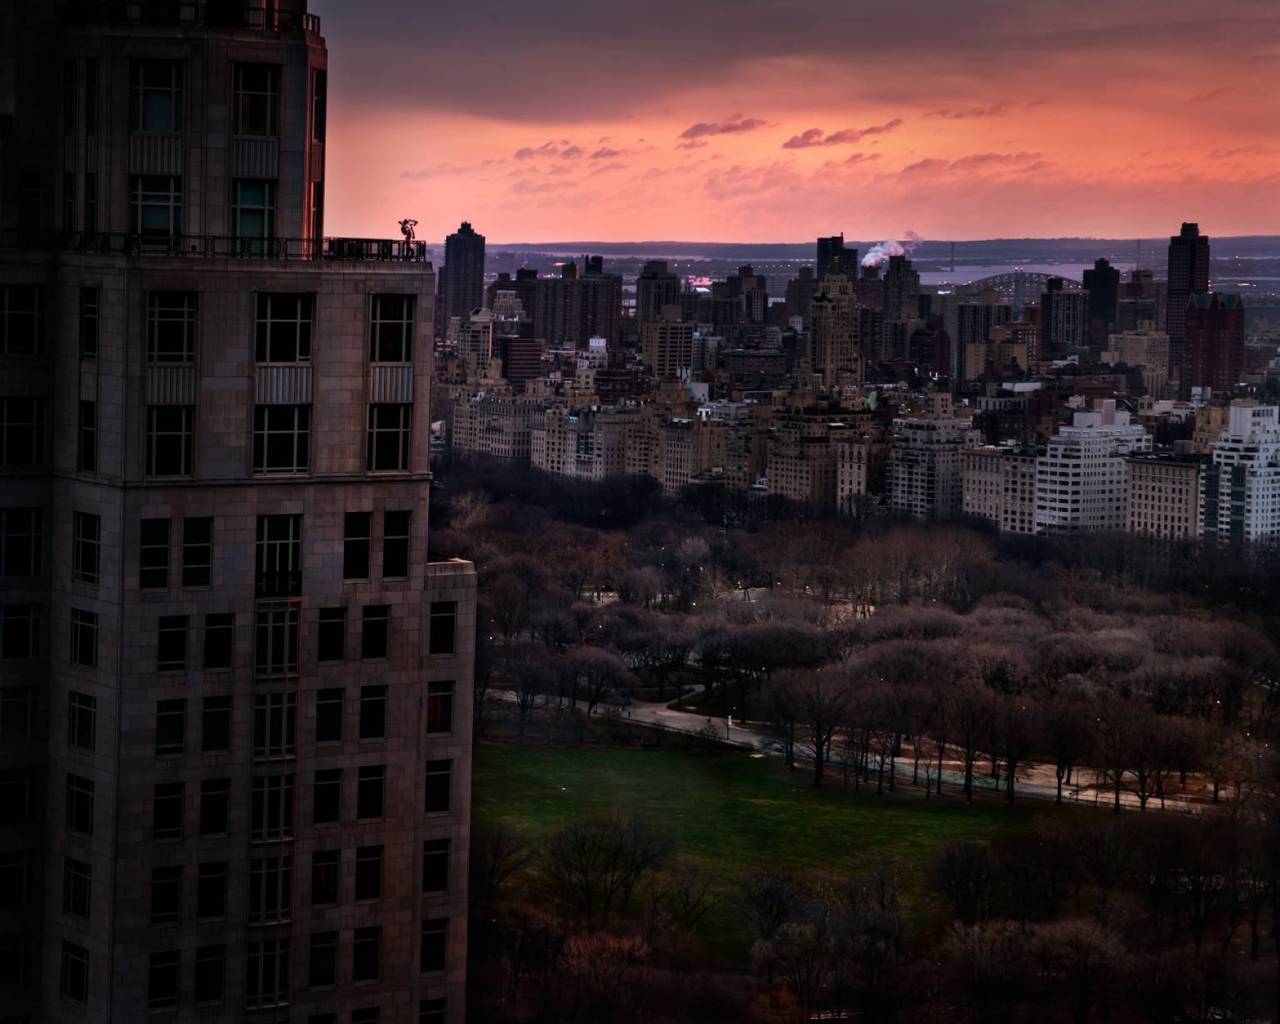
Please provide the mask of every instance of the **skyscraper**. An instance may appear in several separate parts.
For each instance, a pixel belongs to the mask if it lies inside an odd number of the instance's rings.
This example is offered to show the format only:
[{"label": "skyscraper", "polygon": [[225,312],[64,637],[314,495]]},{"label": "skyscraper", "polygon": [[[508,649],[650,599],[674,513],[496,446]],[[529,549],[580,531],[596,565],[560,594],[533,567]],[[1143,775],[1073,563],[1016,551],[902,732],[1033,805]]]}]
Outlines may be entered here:
[{"label": "skyscraper", "polygon": [[844,275],[832,273],[824,277],[811,304],[811,357],[814,371],[821,376],[823,385],[828,388],[836,385],[840,372],[848,372],[858,380],[862,378],[863,364],[862,355],[858,349],[858,307],[852,281]]},{"label": "skyscraper", "polygon": [[428,413],[434,273],[417,243],[321,238],[327,59],[318,19],[298,0],[267,4],[54,4],[29,0],[20,18],[0,19],[0,52],[19,55],[17,73],[0,80],[0,108],[12,111],[16,146],[0,146],[0,179],[28,182],[16,210],[0,197],[0,290],[9,313],[0,358],[0,701],[6,898],[0,912],[5,1017],[34,1021],[310,1019],[462,1021],[475,578],[468,562],[427,563]]},{"label": "skyscraper", "polygon": [[1083,273],[1083,286],[1088,295],[1087,306],[1088,334],[1090,349],[1096,354],[1105,349],[1108,335],[1114,328],[1117,321],[1120,284],[1120,272],[1104,258],[1099,258],[1092,269],[1086,269]]},{"label": "skyscraper", "polygon": [[663,319],[663,306],[680,304],[681,278],[669,270],[667,261],[647,261],[636,280],[636,303],[635,316],[642,330],[646,322]]},{"label": "skyscraper", "polygon": [[1188,301],[1184,319],[1184,368],[1180,381],[1185,396],[1191,388],[1206,387],[1221,392],[1228,392],[1241,381],[1245,363],[1244,306],[1240,294],[1206,292],[1192,295]]},{"label": "skyscraper", "polygon": [[830,273],[840,273],[852,278],[856,276],[858,264],[858,254],[856,249],[845,247],[843,232],[838,236],[818,237],[816,247],[816,261],[817,275],[819,279]]},{"label": "skyscraper", "polygon": [[457,232],[445,237],[445,264],[442,277],[443,297],[442,324],[447,325],[450,317],[465,317],[484,303],[485,238],[474,230],[469,222],[463,221]]},{"label": "skyscraper", "polygon": [[1166,316],[1166,331],[1170,338],[1170,351],[1171,365],[1180,369],[1185,366],[1185,327],[1188,302],[1191,295],[1206,292],[1209,286],[1210,239],[1200,234],[1197,223],[1183,222],[1179,235],[1171,237],[1168,253]]},{"label": "skyscraper", "polygon": [[1086,344],[1087,295],[1079,290],[1068,290],[1062,278],[1053,277],[1047,281],[1045,291],[1041,297],[1040,346],[1041,357],[1047,360],[1061,357]]}]

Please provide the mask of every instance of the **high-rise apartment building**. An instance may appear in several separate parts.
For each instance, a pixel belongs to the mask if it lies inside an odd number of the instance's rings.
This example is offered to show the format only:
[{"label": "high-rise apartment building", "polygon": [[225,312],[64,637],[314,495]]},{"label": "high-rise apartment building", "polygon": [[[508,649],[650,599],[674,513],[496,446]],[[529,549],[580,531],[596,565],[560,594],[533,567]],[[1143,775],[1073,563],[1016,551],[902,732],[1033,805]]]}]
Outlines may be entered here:
[{"label": "high-rise apartment building", "polygon": [[663,318],[663,307],[671,305],[680,306],[682,285],[680,276],[669,270],[667,261],[647,261],[636,279],[636,299],[635,316],[642,330],[645,323]]},{"label": "high-rise apartment building", "polygon": [[847,372],[859,381],[862,377],[863,360],[858,346],[859,336],[858,305],[852,280],[842,274],[831,273],[822,278],[810,307],[811,359],[813,369],[821,378],[824,386],[829,388],[835,385],[841,372]]},{"label": "high-rise apartment building", "polygon": [[1087,318],[1088,338],[1091,350],[1095,353],[1099,352],[1105,347],[1107,336],[1114,328],[1118,317],[1118,307],[1120,284],[1120,273],[1106,258],[1100,258],[1095,261],[1094,267],[1083,271],[1083,286],[1087,296]]},{"label": "high-rise apartment building", "polygon": [[1201,486],[1200,477],[1207,460],[1202,456],[1160,453],[1138,455],[1128,459],[1127,528],[1129,532],[1149,537],[1170,540],[1190,540],[1199,536],[1200,526],[1199,507]]},{"label": "high-rise apartment building", "polygon": [[1086,345],[1088,338],[1087,329],[1088,297],[1085,292],[1069,289],[1064,279],[1055,277],[1048,280],[1045,292],[1041,295],[1040,314],[1040,336],[1039,355],[1046,360],[1060,358]]},{"label": "high-rise apartment building", "polygon": [[0,947],[5,1018],[30,1022],[147,1020],[462,1021],[463,1013],[475,574],[466,562],[427,562],[428,417],[434,277],[423,246],[394,241],[322,238],[327,58],[318,20],[303,2],[62,5],[31,0],[0,22],[0,51],[16,56],[15,74],[0,76],[0,109],[12,111],[13,144],[0,145],[0,179],[23,185],[0,198],[0,575],[0,772],[3,812]]},{"label": "high-rise apartment building", "polygon": [[1212,460],[1201,475],[1200,529],[1203,536],[1223,542],[1236,544],[1280,537],[1280,408],[1237,401],[1229,407],[1227,424],[1213,445]]},{"label": "high-rise apartment building", "polygon": [[1207,292],[1209,288],[1210,238],[1200,234],[1198,223],[1184,222],[1178,235],[1171,237],[1168,252],[1166,310],[1166,330],[1171,340],[1171,365],[1181,372],[1185,365],[1185,326],[1188,303],[1192,295]]},{"label": "high-rise apartment building", "polygon": [[680,320],[680,306],[668,305],[661,310],[658,318],[644,322],[641,331],[641,353],[646,365],[655,377],[662,379],[677,377],[689,370],[692,364],[695,324]]},{"label": "high-rise apartment building", "polygon": [[445,262],[441,275],[441,291],[442,299],[441,322],[447,326],[451,317],[465,318],[483,305],[485,294],[484,278],[485,264],[485,237],[475,231],[470,223],[463,221],[457,231],[446,237],[444,249]]},{"label": "high-rise apartment building", "polygon": [[894,255],[889,257],[884,270],[883,281],[884,295],[882,308],[886,321],[906,321],[919,319],[920,275],[906,255]]},{"label": "high-rise apartment building", "polygon": [[890,507],[895,511],[920,519],[942,519],[954,517],[962,510],[962,452],[980,442],[980,434],[972,428],[972,415],[954,409],[951,396],[943,391],[930,394],[930,408],[924,416],[896,418],[893,422],[893,437],[887,481]]},{"label": "high-rise apartment building", "polygon": [[858,265],[858,253],[856,249],[845,247],[843,232],[837,236],[821,237],[816,240],[816,267],[818,280],[830,273],[839,273],[851,277],[856,277]]},{"label": "high-rise apartment building", "polygon": [[985,446],[966,449],[961,456],[962,488],[962,509],[965,514],[990,521],[1003,532],[1033,534],[1035,530],[1036,453],[1034,449],[1020,449]]},{"label": "high-rise apartment building", "polygon": [[1181,377],[1183,393],[1188,394],[1191,388],[1206,388],[1227,393],[1241,382],[1245,367],[1244,303],[1241,296],[1233,293],[1204,292],[1195,294],[1187,301],[1184,317],[1184,367]]}]

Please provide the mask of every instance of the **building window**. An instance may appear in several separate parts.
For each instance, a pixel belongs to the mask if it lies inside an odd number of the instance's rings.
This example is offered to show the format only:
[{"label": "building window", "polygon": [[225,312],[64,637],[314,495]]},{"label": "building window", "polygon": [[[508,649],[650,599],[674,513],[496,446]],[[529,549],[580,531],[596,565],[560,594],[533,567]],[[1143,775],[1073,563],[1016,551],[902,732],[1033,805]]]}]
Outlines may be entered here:
[{"label": "building window", "polygon": [[93,752],[96,746],[96,698],[82,693],[71,691],[68,697],[68,710],[67,739],[68,747]]},{"label": "building window", "polygon": [[289,757],[295,754],[296,695],[291,692],[255,695],[253,746],[254,758],[263,759]]},{"label": "building window", "polygon": [[312,136],[315,141],[321,142],[325,141],[327,126],[327,71],[322,69],[316,69],[313,74]]},{"label": "building window", "polygon": [[139,580],[139,589],[166,589],[168,584],[168,574],[170,539],[170,519],[142,519],[140,525]]},{"label": "building window", "polygon": [[267,251],[266,242],[275,237],[276,195],[276,181],[263,179],[237,179],[234,183],[232,234],[240,243],[239,251],[245,255],[264,255]]},{"label": "building window", "polygon": [[224,752],[230,749],[231,718],[232,700],[231,696],[212,696],[203,698],[202,711],[202,753]]},{"label": "building window", "polygon": [[0,577],[27,577],[40,575],[41,571],[43,547],[43,517],[40,509],[9,508],[0,510]]},{"label": "building window", "polygon": [[194,995],[196,1004],[211,1004],[221,1002],[223,995],[225,965],[225,947],[221,945],[198,947],[195,958]]},{"label": "building window", "polygon": [[411,449],[411,406],[406,404],[374,404],[369,407],[369,423],[367,443],[367,467],[369,471],[403,471],[408,469]]},{"label": "building window", "polygon": [[251,838],[257,841],[278,839],[293,834],[293,810],[294,778],[292,772],[283,775],[256,776],[253,781],[251,816]]},{"label": "building window", "polygon": [[[0,908],[13,909],[25,907],[31,898],[32,863],[31,854],[25,851],[0,852]],[[67,911],[66,886],[66,877],[64,871],[64,911]]]},{"label": "building window", "polygon": [[166,405],[147,407],[146,475],[150,477],[186,477],[191,475],[193,463],[193,442],[194,406]]},{"label": "building window", "polygon": [[246,1002],[250,1008],[285,1004],[288,996],[289,939],[268,939],[249,943],[247,963]]},{"label": "building window", "polygon": [[342,769],[321,769],[314,772],[313,801],[313,824],[325,824],[338,822],[340,818]]},{"label": "building window", "polygon": [[186,671],[187,660],[188,616],[160,616],[158,624],[157,663],[157,671]]},{"label": "building window", "polygon": [[185,794],[185,784],[181,782],[155,784],[153,796],[153,838],[157,840],[180,839],[183,833]]},{"label": "building window", "polygon": [[24,824],[31,821],[33,813],[33,779],[30,769],[0,769],[0,825]]},{"label": "building window", "polygon": [[301,593],[301,541],[302,515],[269,515],[257,517],[256,574],[258,596],[295,596]]},{"label": "building window", "polygon": [[250,860],[249,920],[251,924],[263,924],[289,920],[292,902],[292,856],[285,855]]},{"label": "building window", "polygon": [[381,898],[383,846],[357,847],[354,898],[358,900],[376,900]]},{"label": "building window", "polygon": [[197,294],[193,292],[155,291],[148,294],[147,359],[149,365],[195,365],[195,337],[197,317]]},{"label": "building window", "polygon": [[432,601],[430,609],[429,655],[453,655],[455,651],[455,642],[457,611],[457,601]]},{"label": "building window", "polygon": [[452,760],[446,759],[438,759],[426,761],[425,803],[424,808],[425,813],[444,813],[449,811],[451,800]]},{"label": "building window", "polygon": [[98,617],[96,613],[74,608],[71,611],[71,664],[92,668],[97,666],[98,628]]},{"label": "building window", "polygon": [[365,1007],[361,1008],[353,1009],[351,1015],[351,1024],[379,1024],[380,1020],[380,1007]]},{"label": "building window", "polygon": [[357,820],[383,818],[384,808],[386,768],[382,765],[359,767],[357,782]]},{"label": "building window", "polygon": [[213,517],[192,517],[183,520],[182,567],[182,586],[187,587],[208,587],[211,580]]},{"label": "building window", "polygon": [[352,980],[357,983],[376,980],[380,973],[380,960],[381,928],[378,926],[359,927],[354,930],[352,958]]},{"label": "building window", "polygon": [[130,127],[132,131],[147,133],[175,133],[182,130],[183,68],[181,62],[156,60],[133,61],[131,68],[131,92]]},{"label": "building window", "polygon": [[66,856],[64,863],[63,909],[65,913],[87,919],[91,918],[92,894],[92,868],[91,864]]},{"label": "building window", "polygon": [[0,402],[0,468],[28,468],[41,466],[44,461],[44,404],[42,399],[25,397],[1,397]]},{"label": "building window", "polygon": [[182,754],[184,747],[187,703],[185,698],[157,700],[155,720],[155,754],[162,757]]},{"label": "building window", "polygon": [[370,360],[375,363],[411,363],[412,352],[415,306],[415,296],[408,295],[379,294],[372,296]]},{"label": "building window", "polygon": [[447,1000],[443,998],[421,1000],[419,1007],[418,1024],[446,1024],[447,1018]]},{"label": "building window", "polygon": [[181,866],[153,867],[151,875],[151,922],[155,924],[177,922],[181,914],[181,901],[183,882],[183,870]]},{"label": "building window", "polygon": [[84,229],[87,234],[97,232],[98,222],[97,177],[96,172],[86,172],[85,177],[84,214]]},{"label": "building window", "polygon": [[25,604],[0,605],[0,660],[22,660],[38,657],[40,653],[41,610],[39,605]]},{"label": "building window", "polygon": [[409,577],[409,564],[411,511],[386,511],[384,515],[383,560],[383,577],[389,579]]},{"label": "building window", "polygon": [[99,581],[101,520],[99,516],[89,513],[73,512],[73,579],[80,582],[95,584]]},{"label": "building window", "polygon": [[455,684],[451,681],[429,681],[427,685],[427,733],[450,733],[453,729]]},{"label": "building window", "polygon": [[229,779],[202,780],[200,798],[200,836],[226,835],[229,830],[231,784]]},{"label": "building window", "polygon": [[63,941],[61,949],[60,992],[63,997],[76,1003],[87,1004],[89,985],[89,953],[87,949],[73,943]]},{"label": "building window", "polygon": [[318,620],[318,661],[323,662],[342,661],[345,657],[346,621],[346,608],[342,607],[320,608]]},{"label": "building window", "polygon": [[201,863],[198,868],[196,917],[200,920],[218,919],[225,916],[226,908],[226,894],[228,865],[224,862]]},{"label": "building window", "polygon": [[330,987],[336,984],[337,953],[338,945],[338,932],[334,931],[312,933],[310,940],[308,971],[308,987],[313,989]]},{"label": "building window", "polygon": [[446,966],[448,918],[424,919],[421,929],[420,969],[422,973],[444,972]]},{"label": "building window", "polygon": [[386,736],[386,726],[388,687],[383,685],[361,687],[360,694],[359,739],[380,739]]},{"label": "building window", "polygon": [[363,608],[362,637],[362,648],[361,655],[364,660],[388,658],[389,643],[390,605],[370,605]]},{"label": "building window", "polygon": [[62,81],[62,113],[63,135],[68,136],[72,135],[75,126],[77,89],[77,62],[73,59],[64,60],[64,67]]},{"label": "building window", "polygon": [[253,470],[259,473],[303,473],[309,469],[309,440],[311,413],[311,405],[256,405],[254,411],[253,454]]},{"label": "building window", "polygon": [[91,135],[96,132],[97,122],[99,63],[97,58],[86,58],[85,66],[84,97],[85,101],[84,118],[85,130],[87,134]]},{"label": "building window", "polygon": [[169,240],[182,234],[182,180],[180,176],[158,175],[133,175],[130,179],[130,232],[145,239]]},{"label": "building window", "polygon": [[281,69],[278,65],[238,63],[234,66],[233,131],[235,135],[264,136],[275,136],[278,132]]},{"label": "building window", "polygon": [[69,773],[66,778],[66,828],[70,831],[89,836],[93,835],[94,823],[94,781]]},{"label": "building window", "polygon": [[152,1009],[163,1009],[176,1007],[177,1003],[180,954],[175,951],[151,953],[150,958],[148,993],[148,1006]]},{"label": "building window", "polygon": [[310,294],[288,293],[259,293],[257,299],[255,361],[264,364],[280,363],[285,364],[309,363],[311,356],[311,338],[313,319],[314,296]]},{"label": "building window", "polygon": [[324,193],[324,181],[312,181],[309,187],[309,212],[308,221],[311,239],[318,244],[323,235]]},{"label": "building window", "polygon": [[448,891],[449,869],[449,861],[451,853],[451,844],[449,839],[424,840],[422,865],[423,891],[427,893],[439,893]]},{"label": "building window", "polygon": [[0,688],[0,740],[19,742],[37,737],[37,723],[39,702],[37,688],[29,686],[12,686]]},{"label": "building window", "polygon": [[342,738],[342,726],[344,695],[344,690],[340,688],[330,688],[317,691],[316,708],[316,743],[340,742]]},{"label": "building window", "polygon": [[346,512],[344,519],[344,543],[343,576],[344,580],[360,580],[369,578],[371,544],[372,512]]},{"label": "building window", "polygon": [[65,172],[62,193],[63,203],[61,224],[63,232],[69,234],[74,231],[76,203],[76,187],[77,181],[75,173],[68,171]]},{"label": "building window", "polygon": [[312,855],[311,892],[311,905],[316,906],[337,904],[340,867],[340,851],[330,850],[328,851],[316,851]]},{"label": "building window", "polygon": [[281,601],[260,603],[256,611],[255,650],[255,675],[259,678],[284,678],[296,676],[299,670],[299,634],[300,608],[295,604]]},{"label": "building window", "polygon": [[42,351],[44,318],[43,289],[36,285],[0,284],[0,355],[17,356],[34,355]]},{"label": "building window", "polygon": [[204,640],[204,653],[203,668],[208,671],[229,669],[232,665],[234,633],[234,613],[210,613],[205,615]]},{"label": "building window", "polygon": [[77,472],[92,473],[97,472],[97,438],[98,430],[96,401],[80,399],[78,403],[77,444]]}]

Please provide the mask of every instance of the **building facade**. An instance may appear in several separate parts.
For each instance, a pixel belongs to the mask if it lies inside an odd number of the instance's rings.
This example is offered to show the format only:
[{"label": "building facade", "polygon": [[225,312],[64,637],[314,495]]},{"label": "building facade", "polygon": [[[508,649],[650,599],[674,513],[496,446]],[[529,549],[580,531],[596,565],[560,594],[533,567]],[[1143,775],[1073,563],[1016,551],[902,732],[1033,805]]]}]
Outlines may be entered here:
[{"label": "building facade", "polygon": [[1280,538],[1280,408],[1240,402],[1229,407],[1227,424],[1214,444],[1211,461],[1201,476],[1200,528],[1203,537],[1234,544]]},{"label": "building facade", "polygon": [[1200,477],[1206,461],[1203,457],[1163,455],[1137,455],[1128,460],[1127,528],[1129,532],[1144,536],[1172,540],[1187,540],[1197,538],[1200,532]]}]

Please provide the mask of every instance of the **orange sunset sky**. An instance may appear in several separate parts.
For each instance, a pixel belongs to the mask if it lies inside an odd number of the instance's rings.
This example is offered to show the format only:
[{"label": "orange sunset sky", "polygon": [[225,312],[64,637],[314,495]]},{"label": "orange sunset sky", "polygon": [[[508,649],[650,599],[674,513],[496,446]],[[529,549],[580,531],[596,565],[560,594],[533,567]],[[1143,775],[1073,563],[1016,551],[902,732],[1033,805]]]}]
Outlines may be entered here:
[{"label": "orange sunset sky", "polygon": [[466,218],[493,242],[588,240],[798,241],[840,231],[854,237],[897,237],[910,229],[927,238],[1167,235],[1188,218],[1215,236],[1280,233],[1280,0],[1020,0],[793,1],[789,0],[523,0],[313,0],[331,53],[327,232],[392,235],[401,216],[417,217],[419,237],[435,241]]}]

